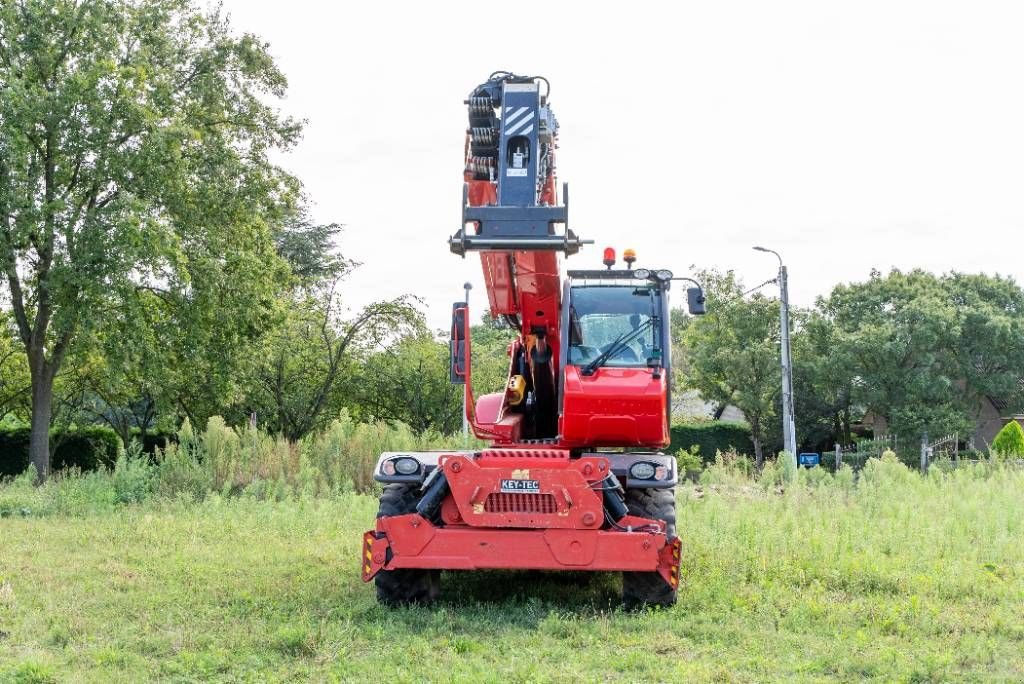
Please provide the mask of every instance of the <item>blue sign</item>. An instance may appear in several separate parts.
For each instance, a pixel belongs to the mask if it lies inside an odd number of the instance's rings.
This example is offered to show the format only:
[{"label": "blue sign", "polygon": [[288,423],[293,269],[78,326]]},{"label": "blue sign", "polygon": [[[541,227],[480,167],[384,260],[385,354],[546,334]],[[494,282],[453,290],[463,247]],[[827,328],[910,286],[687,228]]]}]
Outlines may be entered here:
[{"label": "blue sign", "polygon": [[807,468],[819,466],[821,458],[819,453],[800,453],[798,459],[799,465]]}]

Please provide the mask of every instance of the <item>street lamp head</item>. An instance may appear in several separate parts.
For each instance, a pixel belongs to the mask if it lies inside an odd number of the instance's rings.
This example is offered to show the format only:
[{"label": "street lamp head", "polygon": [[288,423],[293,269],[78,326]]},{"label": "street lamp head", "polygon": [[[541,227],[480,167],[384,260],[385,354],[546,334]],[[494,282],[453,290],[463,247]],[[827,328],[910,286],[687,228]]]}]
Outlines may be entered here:
[{"label": "street lamp head", "polygon": [[774,250],[761,246],[754,246],[753,249],[761,252],[770,253],[776,256],[778,260],[781,268],[783,262],[781,256]]},{"label": "street lamp head", "polygon": [[463,286],[466,291],[468,291],[472,289],[472,284],[468,281],[464,283],[464,286]]}]

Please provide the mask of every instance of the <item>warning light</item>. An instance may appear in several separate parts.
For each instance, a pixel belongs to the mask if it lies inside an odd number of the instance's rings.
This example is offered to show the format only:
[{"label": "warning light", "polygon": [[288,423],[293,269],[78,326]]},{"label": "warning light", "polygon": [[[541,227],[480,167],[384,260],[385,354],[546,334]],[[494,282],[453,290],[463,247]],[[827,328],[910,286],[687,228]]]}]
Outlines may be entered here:
[{"label": "warning light", "polygon": [[604,249],[603,258],[603,262],[606,267],[610,270],[615,263],[616,259],[615,251],[612,247],[608,247]]},{"label": "warning light", "polygon": [[635,250],[631,249],[626,249],[623,253],[623,260],[627,263],[627,267],[631,269],[632,265],[636,260],[636,255]]}]

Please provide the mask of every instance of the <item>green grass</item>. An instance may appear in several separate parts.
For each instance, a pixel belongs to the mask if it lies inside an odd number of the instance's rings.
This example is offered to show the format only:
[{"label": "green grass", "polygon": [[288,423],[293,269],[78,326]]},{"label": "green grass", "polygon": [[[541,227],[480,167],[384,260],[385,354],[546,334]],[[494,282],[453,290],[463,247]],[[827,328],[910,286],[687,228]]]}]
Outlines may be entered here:
[{"label": "green grass", "polygon": [[670,610],[631,614],[617,609],[617,579],[614,575],[481,573],[445,575],[443,601],[433,608],[382,609],[357,574],[360,534],[374,518],[375,500],[356,494],[277,501],[211,496],[198,503],[151,500],[145,504],[58,507],[43,516],[29,510],[32,495],[0,521],[0,681],[276,681],[294,680],[413,681],[766,680],[1017,681],[1024,679],[1024,472],[978,467],[922,478],[895,463],[872,462],[855,488],[848,474],[833,478],[816,474],[782,492],[712,471],[701,488],[680,488],[680,525],[687,560],[678,605]]}]

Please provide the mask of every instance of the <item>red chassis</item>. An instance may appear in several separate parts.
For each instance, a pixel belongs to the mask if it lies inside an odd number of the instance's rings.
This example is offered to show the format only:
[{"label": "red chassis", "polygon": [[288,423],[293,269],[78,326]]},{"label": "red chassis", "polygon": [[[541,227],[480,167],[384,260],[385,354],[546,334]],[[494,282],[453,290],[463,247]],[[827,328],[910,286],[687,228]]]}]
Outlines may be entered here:
[{"label": "red chassis", "polygon": [[[418,513],[378,518],[376,529],[364,533],[362,577],[367,582],[380,571],[410,568],[460,570],[504,568],[515,569],[658,572],[673,589],[679,584],[680,539],[667,539],[662,521],[628,515],[604,531],[603,489],[611,471],[608,459],[597,455],[571,459],[567,450],[550,449],[504,448],[483,450],[476,459],[464,453],[441,456],[437,465],[447,478],[450,494],[444,498],[436,525]],[[517,483],[527,483],[528,489],[518,489]]]},{"label": "red chassis", "polygon": [[[375,580],[378,598],[385,606],[434,601],[440,590],[438,570],[519,569],[621,571],[624,604],[670,606],[677,600],[681,547],[675,528],[676,459],[659,451],[669,445],[672,370],[669,292],[674,276],[670,270],[633,269],[636,253],[624,251],[625,269],[615,269],[614,249],[605,249],[601,270],[563,270],[561,261],[588,243],[568,228],[568,187],[556,193],[554,154],[558,125],[547,101],[547,79],[495,72],[466,99],[468,120],[461,225],[447,243],[454,254],[479,253],[490,313],[518,333],[509,345],[506,387],[473,400],[470,314],[466,301],[453,303],[450,348],[450,380],[464,386],[465,418],[474,435],[492,446],[475,452],[383,453],[373,475],[383,485],[375,529],[365,532],[360,566],[364,580]],[[700,287],[688,289],[691,313],[703,312]]]}]

